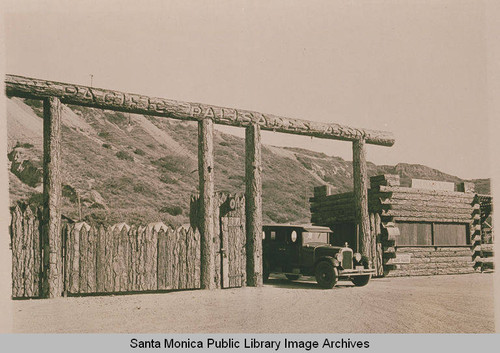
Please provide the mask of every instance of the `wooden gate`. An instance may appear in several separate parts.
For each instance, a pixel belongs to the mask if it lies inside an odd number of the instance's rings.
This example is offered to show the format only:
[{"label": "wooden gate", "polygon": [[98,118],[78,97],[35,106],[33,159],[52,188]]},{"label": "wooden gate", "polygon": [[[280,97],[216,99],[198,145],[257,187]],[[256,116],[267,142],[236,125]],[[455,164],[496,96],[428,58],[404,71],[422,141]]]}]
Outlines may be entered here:
[{"label": "wooden gate", "polygon": [[[214,245],[215,288],[229,288],[246,286],[246,234],[245,201],[244,195],[234,195],[219,192],[215,194],[214,220],[215,232]],[[191,226],[197,229],[199,220],[199,199],[196,195],[191,198],[190,215]]]},{"label": "wooden gate", "polygon": [[221,267],[221,288],[241,287],[246,285],[246,260],[245,237],[245,197],[227,195],[227,198],[219,208],[220,212],[219,216]]}]

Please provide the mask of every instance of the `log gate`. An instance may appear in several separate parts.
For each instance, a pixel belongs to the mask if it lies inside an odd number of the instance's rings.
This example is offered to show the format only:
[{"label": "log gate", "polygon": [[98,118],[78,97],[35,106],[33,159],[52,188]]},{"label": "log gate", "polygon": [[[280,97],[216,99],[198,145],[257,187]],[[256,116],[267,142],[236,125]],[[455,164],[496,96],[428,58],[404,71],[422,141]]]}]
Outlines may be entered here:
[{"label": "log gate", "polygon": [[44,109],[43,198],[42,231],[42,256],[41,297],[49,298],[61,296],[63,284],[61,245],[61,176],[60,172],[61,152],[61,125],[62,103],[110,110],[194,121],[198,122],[198,141],[200,208],[199,228],[201,237],[201,288],[212,289],[217,287],[214,258],[215,249],[212,245],[217,237],[214,221],[215,208],[214,177],[213,123],[246,128],[246,196],[246,283],[250,286],[262,286],[262,219],[261,144],[260,131],[264,130],[329,139],[351,141],[353,145],[353,164],[354,192],[356,196],[356,219],[359,229],[362,253],[369,255],[369,246],[362,245],[370,238],[370,221],[368,211],[367,188],[368,184],[365,151],[365,144],[392,146],[395,141],[391,132],[355,128],[334,123],[325,123],[289,118],[246,110],[221,107],[197,103],[184,102],[79,85],[44,80],[14,75],[5,75],[6,96],[43,100]]}]

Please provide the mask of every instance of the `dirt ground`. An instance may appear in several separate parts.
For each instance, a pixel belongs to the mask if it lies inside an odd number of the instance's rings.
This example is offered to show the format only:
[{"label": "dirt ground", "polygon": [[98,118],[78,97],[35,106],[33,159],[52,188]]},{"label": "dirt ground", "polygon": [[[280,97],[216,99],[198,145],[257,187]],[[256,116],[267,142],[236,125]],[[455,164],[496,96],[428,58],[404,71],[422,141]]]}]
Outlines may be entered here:
[{"label": "dirt ground", "polygon": [[365,287],[355,287],[349,282],[340,282],[333,290],[321,290],[313,280],[290,282],[283,278],[273,278],[262,288],[240,288],[210,291],[199,290],[148,294],[62,298],[48,300],[24,300],[12,301],[14,332],[73,333],[204,333],[208,332],[219,333],[397,333],[485,333],[494,332],[494,307],[493,274],[462,275],[374,279]]}]

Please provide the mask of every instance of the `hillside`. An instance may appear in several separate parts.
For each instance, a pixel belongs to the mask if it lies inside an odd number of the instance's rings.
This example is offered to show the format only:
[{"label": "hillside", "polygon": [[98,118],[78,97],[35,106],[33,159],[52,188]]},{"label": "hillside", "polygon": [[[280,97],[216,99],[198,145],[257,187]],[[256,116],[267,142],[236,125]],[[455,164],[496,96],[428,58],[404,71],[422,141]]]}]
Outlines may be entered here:
[{"label": "hillside", "polygon": [[[188,221],[190,196],[198,192],[197,153],[197,126],[195,122],[185,122],[161,118],[72,106],[64,107],[62,134],[63,213],[66,217],[112,223],[123,221],[130,223],[144,223],[161,220],[175,226]],[[352,162],[304,149],[263,146],[263,216],[265,221],[282,222],[308,222],[310,216],[308,199],[312,194],[313,186],[327,183],[332,185],[337,193],[352,190]],[[24,198],[36,203],[41,200],[42,112],[41,102],[14,98],[7,101],[9,169],[11,204]],[[244,193],[244,140],[232,135],[216,132],[214,137],[216,190],[234,193]],[[429,179],[459,182],[459,178],[425,166],[400,163],[395,166],[378,166],[369,162],[369,176],[384,173],[398,173],[404,185],[408,185],[411,178]],[[480,193],[489,193],[489,179],[482,179],[475,182]]]}]

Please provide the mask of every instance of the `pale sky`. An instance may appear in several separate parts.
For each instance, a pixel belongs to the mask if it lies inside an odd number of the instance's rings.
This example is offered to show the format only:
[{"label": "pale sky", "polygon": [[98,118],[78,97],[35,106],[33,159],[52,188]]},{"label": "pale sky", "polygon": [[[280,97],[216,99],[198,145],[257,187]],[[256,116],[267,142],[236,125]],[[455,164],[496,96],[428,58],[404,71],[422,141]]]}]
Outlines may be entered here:
[{"label": "pale sky", "polygon": [[[20,1],[5,6],[5,57],[7,73],[59,81],[90,85],[90,74],[94,74],[94,86],[161,97],[258,111],[296,118],[340,123],[356,127],[393,131],[397,139],[393,147],[368,146],[368,160],[378,164],[414,163],[423,164],[463,178],[490,177],[488,154],[487,67],[487,48],[485,36],[485,10],[481,1],[207,1],[79,1],[64,5],[58,1]],[[263,132],[263,143],[309,148],[352,161],[351,143]],[[243,136],[243,129],[223,128]]]}]

